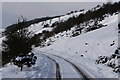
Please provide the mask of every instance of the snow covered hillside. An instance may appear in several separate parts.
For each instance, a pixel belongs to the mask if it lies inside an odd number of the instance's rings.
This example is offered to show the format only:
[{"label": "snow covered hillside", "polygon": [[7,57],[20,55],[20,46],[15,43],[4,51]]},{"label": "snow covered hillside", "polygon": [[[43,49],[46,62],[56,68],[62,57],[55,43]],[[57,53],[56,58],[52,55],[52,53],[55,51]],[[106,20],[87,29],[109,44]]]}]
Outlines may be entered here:
[{"label": "snow covered hillside", "polygon": [[[54,35],[56,36],[51,37],[46,40],[45,44],[51,44],[50,46],[42,47],[44,48],[38,47],[36,47],[36,49],[44,52],[60,56],[76,64],[84,69],[97,78],[104,78],[102,77],[109,78],[117,78],[118,76],[118,74],[113,72],[111,68],[106,65],[102,64],[96,64],[95,60],[101,55],[102,56],[109,56],[114,53],[114,52],[118,46],[118,26],[117,28],[118,22],[118,15],[119,14],[107,17],[102,21],[100,23],[107,26],[101,28],[96,30],[84,33],[84,32],[78,36],[72,37],[71,38],[72,33],[75,29],[74,27],[70,30],[66,32],[65,30],[64,32]],[[52,65],[52,62],[46,63],[48,59],[45,57],[37,53],[36,55],[40,58],[37,58],[41,60],[37,61],[37,63],[35,67],[28,69],[25,67],[21,73],[19,70],[19,68],[10,63],[0,70],[3,74],[2,75],[3,78],[10,78],[11,76],[15,78],[24,78],[34,78],[39,77],[43,78],[47,77],[48,78],[54,75],[49,76],[48,74],[51,72],[53,73],[51,74],[56,74],[52,71],[55,69],[51,69],[50,72],[44,70],[45,67],[48,71]],[[43,30],[45,30],[45,28],[42,28],[41,25],[42,24],[40,21],[40,23],[33,25],[30,26],[29,29],[30,30],[34,32],[36,32],[36,34],[40,33]],[[9,73],[14,73],[10,75],[4,75],[9,72]],[[37,71],[39,66],[41,66],[40,71]],[[112,46],[109,46],[114,43],[116,43]],[[49,26],[47,29],[48,30],[50,30]],[[12,76],[12,75],[16,75],[17,76]],[[65,18],[64,16],[63,20]],[[57,18],[56,22],[58,20]],[[52,31],[52,28],[51,29]],[[61,36],[62,35],[64,36]],[[52,41],[54,42],[51,42]],[[42,61],[44,62],[41,62]],[[38,74],[39,73],[41,74]]]},{"label": "snow covered hillside", "polygon": [[[50,38],[56,40],[51,45],[47,47],[41,48],[38,47],[37,49],[40,49],[41,51],[57,55],[65,58],[69,60],[79,64],[81,66],[82,66],[93,74],[99,76],[97,77],[113,78],[117,78],[119,74],[112,72],[112,68],[107,67],[106,65],[100,64],[96,64],[95,61],[100,55],[103,56],[109,56],[114,53],[114,52],[118,46],[118,26],[117,28],[118,22],[118,15],[114,15],[112,16],[111,16],[102,21],[101,23],[107,25],[107,26],[90,32],[82,34],[76,37],[66,37],[66,36],[58,38],[59,39]],[[116,43],[112,46],[109,46],[114,43]],[[55,36],[60,36],[59,34]],[[64,34],[64,31],[63,33],[60,34]]]},{"label": "snow covered hillside", "polygon": [[[73,13],[71,13],[66,15],[60,16],[62,17],[55,18],[48,20],[37,23],[39,24],[34,24],[28,27],[29,31],[31,31],[35,33],[36,34],[42,33],[42,31],[47,30],[45,31],[50,31],[54,28],[50,27],[54,24],[56,24],[63,21],[63,22],[66,21],[71,17],[76,17],[80,15],[81,13],[85,13],[87,10],[86,11],[82,11],[78,12],[80,11]],[[45,26],[46,26],[46,27],[45,28]]]},{"label": "snow covered hillside", "polygon": [[[86,80],[92,76],[92,78],[118,78],[118,73],[116,72],[120,72],[120,65],[118,64],[118,60],[120,57],[120,49],[118,46],[118,32],[120,29],[118,26],[119,22],[118,21],[118,16],[120,12],[119,6],[120,2],[112,4],[111,3],[105,4],[103,4],[103,6],[98,5],[90,10],[86,10],[72,11],[71,12],[61,16],[44,18],[44,20],[35,19],[30,21],[27,21],[19,22],[10,26],[8,26],[5,30],[4,35],[6,36],[0,37],[0,43],[1,45],[3,39],[5,39],[6,40],[2,43],[6,46],[1,46],[0,49],[2,52],[2,48],[4,53],[2,53],[3,59],[3,63],[1,64],[5,65],[0,69],[1,78],[55,78],[71,78],[75,75],[79,78],[83,78]],[[107,61],[104,63],[100,62],[97,62],[99,58],[104,56],[105,58],[101,60]],[[35,65],[28,66],[32,63],[34,54],[36,57],[34,63]],[[27,55],[30,53],[34,53],[33,54],[32,58],[31,57]],[[111,68],[110,66],[112,65],[107,65],[109,64],[113,64]],[[113,8],[109,10],[106,10],[110,8]],[[16,58],[19,58],[16,62]],[[11,75],[6,75],[6,74],[10,74]],[[114,70],[117,69],[117,71]],[[21,72],[20,70],[21,67]],[[66,70],[69,69],[71,70]]]}]

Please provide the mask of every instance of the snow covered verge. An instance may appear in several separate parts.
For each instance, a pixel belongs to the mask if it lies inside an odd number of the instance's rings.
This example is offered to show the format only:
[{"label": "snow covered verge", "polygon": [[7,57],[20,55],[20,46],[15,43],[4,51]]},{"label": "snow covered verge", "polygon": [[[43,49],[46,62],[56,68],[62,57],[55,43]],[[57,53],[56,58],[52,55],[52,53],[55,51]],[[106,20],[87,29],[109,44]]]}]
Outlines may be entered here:
[{"label": "snow covered verge", "polygon": [[37,51],[35,55],[39,58],[38,59],[35,66],[33,66],[29,68],[26,66],[23,67],[23,71],[20,71],[20,68],[14,65],[12,64],[14,63],[9,63],[2,68],[0,68],[0,79],[5,78],[55,78],[55,66],[53,62],[45,56],[40,54],[39,54]]},{"label": "snow covered verge", "polygon": [[[114,53],[118,46],[118,26],[117,28],[118,22],[118,15],[114,15],[114,16],[109,17],[102,21],[101,23],[108,26],[104,27],[103,27],[99,29],[82,34],[76,37],[67,37],[65,36],[60,38],[60,37],[56,39],[52,38],[55,42],[50,45],[50,46],[42,48],[38,47],[36,48],[44,52],[54,54],[65,58],[73,62],[78,64],[84,68],[92,74],[96,76],[98,78],[118,78],[118,74],[113,72],[111,68],[106,65],[102,64],[96,64],[95,62],[99,55],[100,56],[109,56]],[[56,36],[60,36],[58,33]],[[114,45],[110,46],[110,45],[114,43]],[[64,31],[62,34],[64,35]]]}]

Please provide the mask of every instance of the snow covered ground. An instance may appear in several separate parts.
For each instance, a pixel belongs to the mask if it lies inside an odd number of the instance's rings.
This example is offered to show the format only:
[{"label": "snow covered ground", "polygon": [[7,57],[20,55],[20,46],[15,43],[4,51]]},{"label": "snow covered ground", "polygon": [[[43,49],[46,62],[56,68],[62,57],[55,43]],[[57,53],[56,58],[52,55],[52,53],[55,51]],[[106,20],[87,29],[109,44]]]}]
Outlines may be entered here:
[{"label": "snow covered ground", "polygon": [[20,71],[20,70],[21,69],[16,66],[10,63],[8,64],[4,67],[0,69],[0,73],[2,73],[2,78],[55,78],[55,74],[56,76],[55,71],[55,64],[49,59],[47,57],[36,52],[36,57],[37,55],[38,59],[35,66],[34,66],[30,68],[25,67],[24,65],[23,70],[24,71]]},{"label": "snow covered ground", "polygon": [[[51,78],[53,79],[57,77],[58,79],[57,74],[57,70],[61,71],[60,72],[59,75],[60,73],[60,78],[81,78],[79,79],[83,78],[83,77],[79,71],[77,71],[77,68],[76,68],[68,62],[63,59],[58,57],[51,54],[44,54],[44,53],[40,51],[35,49],[36,50],[33,50],[35,54],[38,58],[36,65],[30,68],[25,67],[24,65],[23,70],[24,71],[20,71],[20,68],[19,68],[11,63],[10,63],[6,65],[2,68],[0,70],[1,75],[2,73],[1,78]],[[59,68],[56,67],[59,65]],[[57,63],[58,65],[55,64]]]},{"label": "snow covered ground", "polygon": [[[106,65],[102,64],[96,64],[95,61],[98,57],[99,56],[109,56],[114,53],[114,52],[118,46],[118,27],[117,29],[118,21],[118,15],[115,15],[107,17],[101,22],[104,25],[108,25],[106,26],[96,30],[81,34],[81,35],[75,37],[65,36],[66,34],[66,32],[60,33],[50,38],[54,42],[49,46],[41,48],[39,47],[35,48],[43,52],[60,56],[74,63],[91,74],[95,76],[97,78],[118,78],[118,74],[113,72],[111,68]],[[0,74],[2,74],[2,76],[0,77],[7,78],[51,78],[55,77],[55,66],[51,60],[50,60],[46,57],[40,54],[38,54],[40,52],[36,52],[37,54],[36,54],[38,58],[37,63],[34,67],[30,68],[24,67],[22,73],[19,68],[10,63],[8,64],[4,67],[0,69]],[[28,28],[29,30],[35,32],[35,34],[41,33],[43,30],[47,30],[51,31],[53,29],[49,27],[47,28],[43,28],[43,23],[46,24],[53,25],[51,24],[55,22],[61,20],[66,21],[68,18],[73,16],[73,14],[71,14],[69,15],[63,16],[59,18],[52,19],[52,21],[49,20],[32,25]],[[78,16],[81,13],[85,13],[83,12],[85,11],[81,12],[74,13],[74,16]],[[74,28],[72,28],[68,33],[72,33],[72,29],[74,30]],[[58,62],[61,64],[62,64],[59,59],[58,58]],[[0,38],[0,42],[1,42],[3,38]],[[49,40],[47,40],[46,43],[49,43]],[[116,43],[112,46],[109,46],[114,43]],[[65,70],[68,68],[66,67],[63,69]],[[63,37],[60,37],[60,35],[63,35]],[[59,38],[55,38],[58,36],[59,36]],[[65,73],[65,71],[62,72]],[[8,74],[10,75],[5,75]],[[64,66],[63,64],[62,66]]]},{"label": "snow covered ground", "polygon": [[[101,22],[103,24],[108,26],[89,32],[85,33],[75,37],[69,37],[65,36],[57,38],[53,37],[51,38],[54,42],[50,46],[42,48],[38,47],[35,49],[37,49],[44,52],[57,55],[62,57],[74,63],[79,66],[86,71],[93,75],[97,78],[118,78],[118,74],[113,72],[111,68],[106,65],[102,64],[96,64],[95,61],[100,55],[105,56],[109,56],[114,53],[114,52],[118,46],[118,30],[117,26],[118,22],[118,15],[114,15],[107,18]],[[19,68],[9,63],[9,64],[1,69],[0,68],[0,73],[2,73],[2,76],[0,77],[7,78],[45,78],[49,78],[54,77],[55,73],[55,68],[53,63],[44,56],[41,56],[41,54],[36,54],[38,58],[36,66],[29,68],[24,67],[22,73]],[[38,27],[34,25],[37,28],[35,29],[33,29],[37,34],[38,31],[38,33],[42,30],[37,29],[38,28]],[[64,32],[56,35],[55,36],[65,35],[66,33]],[[114,43],[114,42],[116,43],[112,46],[109,46]],[[6,73],[8,73],[11,75],[6,75]],[[51,73],[54,75],[50,75]],[[69,31],[70,33],[72,32],[70,31]],[[40,24],[39,22],[38,24]],[[32,28],[30,29],[32,30]],[[49,43],[49,40],[48,41]]]},{"label": "snow covered ground", "polygon": [[[105,77],[106,78],[118,78],[118,74],[113,72],[112,69],[107,66],[103,64],[96,64],[95,61],[100,55],[103,56],[109,56],[114,53],[115,50],[118,46],[118,27],[117,29],[118,21],[118,15],[114,15],[107,18],[100,23],[107,24],[107,26],[90,32],[83,34],[80,35],[76,37],[64,37],[56,39],[55,38],[55,42],[51,45],[47,47],[41,48],[37,47],[37,49],[41,50],[41,51],[57,55],[65,58],[73,62],[78,64],[83,67],[90,72],[90,73],[95,75],[96,77],[101,78]],[[116,43],[112,46],[109,45],[114,43],[114,42]],[[59,36],[59,33],[58,35],[55,36]]]},{"label": "snow covered ground", "polygon": [[[59,63],[61,71],[61,77],[64,78],[82,78],[82,76],[79,76],[79,75],[73,67],[74,66],[69,65],[71,64],[65,61],[65,60],[58,57],[54,56],[50,54],[45,54],[50,57],[51,57],[51,58],[56,60],[57,62],[58,63]],[[44,54],[44,53],[43,52],[43,54]]]}]

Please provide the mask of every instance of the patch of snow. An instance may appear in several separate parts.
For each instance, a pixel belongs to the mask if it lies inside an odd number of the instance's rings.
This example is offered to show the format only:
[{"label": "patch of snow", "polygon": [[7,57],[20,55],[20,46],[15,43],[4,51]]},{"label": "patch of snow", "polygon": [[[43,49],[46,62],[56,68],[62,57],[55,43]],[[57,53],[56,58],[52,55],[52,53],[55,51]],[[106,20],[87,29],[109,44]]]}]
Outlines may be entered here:
[{"label": "patch of snow", "polygon": [[41,33],[44,29],[50,31],[48,30],[52,30],[52,28],[48,27],[49,28],[44,28],[43,29],[44,25],[49,24],[50,27],[53,23],[62,21],[66,21],[71,17],[75,16],[76,17],[80,15],[82,13],[84,13],[88,10],[74,13],[67,15],[62,16],[58,18],[55,18],[48,20],[40,22],[37,24],[33,24],[29,26],[31,27],[28,27],[29,31],[31,31],[35,33],[36,34]]}]

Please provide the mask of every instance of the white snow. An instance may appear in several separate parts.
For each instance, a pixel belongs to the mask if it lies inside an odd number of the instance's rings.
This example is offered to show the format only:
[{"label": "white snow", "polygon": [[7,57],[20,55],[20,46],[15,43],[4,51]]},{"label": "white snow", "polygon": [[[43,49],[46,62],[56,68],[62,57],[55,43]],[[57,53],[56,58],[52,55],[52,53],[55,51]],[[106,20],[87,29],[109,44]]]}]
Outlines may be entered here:
[{"label": "white snow", "polygon": [[40,33],[44,30],[51,31],[52,29],[53,28],[47,27],[48,28],[44,28],[43,29],[44,25],[49,24],[50,27],[53,23],[62,21],[66,21],[71,17],[75,16],[76,17],[80,15],[82,13],[84,13],[88,10],[74,13],[67,15],[62,16],[58,18],[54,18],[49,20],[40,22],[37,24],[33,24],[28,28],[30,32],[31,31],[34,32],[36,34]]},{"label": "white snow", "polygon": [[[58,34],[53,37],[49,38],[52,40],[50,41],[54,41],[50,46],[42,48],[38,47],[35,49],[37,49],[50,54],[54,54],[62,57],[67,59],[91,74],[97,77],[98,78],[117,78],[118,76],[118,74],[113,72],[112,69],[107,66],[103,64],[96,64],[95,61],[100,55],[105,56],[109,56],[114,53],[115,50],[118,46],[118,30],[117,26],[118,22],[118,15],[114,15],[112,16],[106,17],[101,23],[108,26],[106,26],[96,30],[85,33],[82,34],[76,37],[70,37],[70,35],[74,29],[73,27],[70,31],[69,31],[61,33]],[[0,77],[7,78],[51,78],[55,77],[55,64],[50,60],[46,57],[40,54],[38,53],[40,52],[35,52],[38,54],[36,54],[38,58],[37,62],[35,66],[31,68],[24,67],[22,72],[21,70],[20,72],[20,68],[19,68],[14,65],[10,63],[8,64],[4,67],[0,69],[0,74],[2,74],[2,76]],[[29,27],[29,31],[31,31],[35,32],[35,34],[41,33],[44,30],[50,31],[53,29],[49,27],[48,28],[44,28],[42,27],[46,24],[52,25],[54,22],[59,21],[65,21],[69,19],[70,17],[77,16],[80,14],[86,12],[84,11],[82,12],[78,12],[73,14],[62,16],[59,18],[55,18],[50,21],[51,20],[44,21],[37,24],[34,24]],[[67,72],[65,71],[66,69],[68,73],[72,72],[72,70],[70,71],[67,70],[67,67],[64,66],[65,62],[64,65],[58,58],[58,61],[61,65],[63,69],[62,73],[63,73]],[[69,76],[65,74],[63,75],[68,77],[72,77],[72,74]],[[112,46],[109,45],[114,42],[116,43]],[[0,38],[0,42],[3,42],[1,41],[5,38]],[[50,40],[49,39],[45,42],[48,43],[49,43]],[[63,37],[61,37],[59,36],[63,35]],[[57,38],[58,36],[60,37],[58,38]],[[8,74],[10,75],[5,75]],[[1,50],[1,46],[0,48]],[[77,75],[76,76],[77,78]]]},{"label": "white snow", "polygon": [[47,55],[53,59],[54,59],[58,62],[56,63],[59,63],[61,71],[61,77],[64,78],[82,78],[82,76],[80,77],[79,75],[73,67],[72,65],[71,67],[71,64],[62,59],[57,57],[50,54],[45,54]]},{"label": "white snow", "polygon": [[[79,64],[79,66],[82,66],[92,74],[99,78],[104,78],[102,77],[109,78],[117,78],[118,76],[118,74],[113,72],[112,70],[113,69],[106,66],[107,65],[99,64],[99,65],[95,63],[95,61],[98,57],[100,55],[105,56],[109,56],[114,53],[115,50],[118,46],[118,27],[117,29],[118,21],[118,15],[112,15],[114,16],[110,16],[101,22],[102,23],[108,26],[83,34],[82,34],[76,37],[64,37],[56,39],[55,38],[55,42],[50,45],[50,46],[42,48],[36,48],[44,52],[53,54],[64,57],[65,58],[75,63]],[[109,45],[113,43],[113,41],[115,41],[115,45],[111,46]],[[59,36],[59,35],[60,34],[56,35]],[[83,55],[83,57],[80,56]]]},{"label": "white snow", "polygon": [[55,78],[55,64],[45,56],[40,54],[41,53],[36,52],[36,57],[37,55],[38,59],[35,66],[31,67],[32,68],[28,68],[25,66],[23,67],[23,71],[20,71],[20,68],[19,68],[11,63],[8,64],[4,67],[0,69],[0,74],[2,71],[2,78]]},{"label": "white snow", "polygon": [[52,28],[43,28],[43,29],[36,32],[34,33],[37,34],[42,33],[42,31],[45,31],[43,30],[48,31],[52,31]]}]

